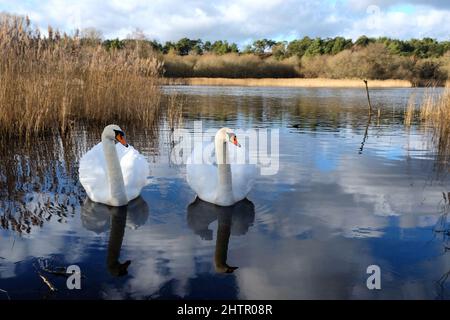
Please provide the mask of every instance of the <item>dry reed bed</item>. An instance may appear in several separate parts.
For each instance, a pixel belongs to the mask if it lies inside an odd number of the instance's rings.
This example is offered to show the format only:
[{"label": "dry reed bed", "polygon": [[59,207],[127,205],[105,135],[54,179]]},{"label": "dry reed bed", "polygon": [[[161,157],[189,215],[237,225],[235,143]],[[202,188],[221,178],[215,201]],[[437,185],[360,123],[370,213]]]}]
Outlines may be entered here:
[{"label": "dry reed bed", "polygon": [[415,108],[416,104],[415,102],[416,100],[416,96],[414,92],[410,97],[405,111],[404,122],[405,126],[410,127],[411,124],[414,119],[415,113]]},{"label": "dry reed bed", "polygon": [[[274,87],[321,87],[364,88],[365,86],[361,79],[336,79],[314,78],[265,78],[261,79],[253,78],[240,79],[228,78],[203,78],[163,78],[161,83],[169,85],[198,85],[221,86],[251,86]],[[369,83],[370,88],[384,88],[407,87],[412,87],[411,81],[406,80],[370,80]]]},{"label": "dry reed bed", "polygon": [[88,46],[81,46],[79,37],[62,35],[49,28],[49,36],[45,38],[41,36],[38,30],[33,30],[27,18],[3,15],[0,19],[0,135],[28,137],[38,133],[65,132],[74,122],[85,123],[94,123],[100,126],[112,122],[120,124],[133,123],[152,125],[158,116],[160,96],[158,80],[162,64],[154,57],[141,57],[138,51],[128,49],[107,51],[102,45]]},{"label": "dry reed bed", "polygon": [[183,109],[183,105],[186,104],[185,97],[179,95],[175,93],[164,96],[167,99],[165,104],[167,109],[165,113],[166,115],[166,121],[169,128],[172,132],[176,129],[182,126],[183,122],[183,115],[182,113]]},{"label": "dry reed bed", "polygon": [[450,159],[450,87],[447,86],[441,96],[434,100],[431,96],[429,97],[422,106],[420,115],[422,119],[433,127],[435,132],[434,140],[440,159],[443,163],[448,163]]},{"label": "dry reed bed", "polygon": [[[434,88],[430,88],[426,93],[420,105],[419,115],[417,115],[422,123],[423,123],[426,130],[431,130],[431,142],[436,151],[437,160],[439,169],[448,170],[448,164],[450,161],[450,82],[447,82],[443,92],[437,95]],[[413,98],[411,97],[405,112],[405,123],[408,127],[411,122],[411,119],[415,116]]]}]

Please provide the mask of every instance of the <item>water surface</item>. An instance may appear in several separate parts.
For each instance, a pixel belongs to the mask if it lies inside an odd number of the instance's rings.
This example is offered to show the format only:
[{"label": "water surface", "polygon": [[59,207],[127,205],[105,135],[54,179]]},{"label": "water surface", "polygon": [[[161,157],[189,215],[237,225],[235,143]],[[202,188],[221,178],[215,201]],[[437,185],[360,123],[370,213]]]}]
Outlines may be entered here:
[{"label": "water surface", "polygon": [[[246,201],[233,208],[222,208],[199,202],[185,180],[185,167],[171,163],[171,132],[163,122],[156,136],[142,129],[127,131],[129,142],[143,153],[151,164],[150,184],[145,187],[140,198],[125,209],[110,208],[87,201],[77,176],[78,158],[98,141],[101,130],[80,129],[68,139],[52,138],[38,140],[28,146],[13,144],[0,160],[0,288],[7,291],[11,299],[175,299],[179,298],[194,299],[362,299],[444,299],[450,296],[447,274],[450,270],[450,257],[446,250],[450,184],[447,169],[437,162],[429,131],[416,121],[408,128],[403,125],[404,110],[412,92],[420,99],[423,89],[384,89],[371,91],[373,105],[381,110],[381,117],[368,116],[365,91],[357,89],[254,88],[177,86],[163,88],[166,94],[176,92],[185,99],[182,127],[192,132],[194,121],[202,120],[203,128],[280,129],[279,171],[274,175],[260,176]],[[45,269],[64,267],[73,264],[80,266],[83,276],[81,290],[66,290],[64,277],[45,273]],[[368,265],[379,265],[382,273],[382,290],[368,290],[366,285]],[[59,289],[52,293],[37,274],[39,270]],[[8,299],[7,295],[0,292],[0,299]]]}]

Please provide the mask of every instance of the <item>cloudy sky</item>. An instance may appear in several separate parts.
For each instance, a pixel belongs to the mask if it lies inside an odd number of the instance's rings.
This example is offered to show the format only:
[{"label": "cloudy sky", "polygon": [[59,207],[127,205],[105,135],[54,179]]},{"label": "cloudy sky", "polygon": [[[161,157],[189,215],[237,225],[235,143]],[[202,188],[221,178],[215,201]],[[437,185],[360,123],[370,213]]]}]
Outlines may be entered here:
[{"label": "cloudy sky", "polygon": [[49,24],[65,31],[72,31],[77,28],[94,27],[101,30],[106,38],[125,37],[137,28],[143,30],[148,37],[159,41],[176,40],[182,37],[198,38],[211,40],[224,39],[236,42],[242,45],[258,38],[270,38],[278,40],[289,40],[307,35],[313,37],[319,36],[324,37],[340,35],[355,38],[362,34],[373,36],[387,36],[406,39],[414,37],[433,37],[441,40],[450,39],[450,1],[446,0],[271,0],[264,1],[254,0],[225,0],[211,1],[189,0],[131,0],[127,1],[119,0],[80,0],[76,1],[62,0],[24,0],[20,1],[0,0],[0,10],[20,14],[28,14],[34,23],[43,29]]}]

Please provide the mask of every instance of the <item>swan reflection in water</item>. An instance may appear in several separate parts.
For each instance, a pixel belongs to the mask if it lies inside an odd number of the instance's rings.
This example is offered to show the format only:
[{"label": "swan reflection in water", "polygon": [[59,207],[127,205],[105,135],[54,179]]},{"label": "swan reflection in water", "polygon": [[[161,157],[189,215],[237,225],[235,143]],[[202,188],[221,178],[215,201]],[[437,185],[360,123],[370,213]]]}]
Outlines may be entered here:
[{"label": "swan reflection in water", "polygon": [[121,264],[119,260],[121,248],[126,226],[132,229],[136,229],[140,226],[146,223],[149,215],[149,207],[142,197],[139,197],[127,204],[129,205],[118,207],[113,207],[91,201],[87,198],[83,206],[81,214],[82,224],[85,229],[92,231],[98,234],[105,232],[110,228],[110,233],[108,245],[107,264],[108,270],[112,276],[123,276],[128,273],[127,269],[131,263],[130,259]]},{"label": "swan reflection in water", "polygon": [[201,200],[197,197],[195,201],[188,206],[187,211],[187,218],[188,226],[198,235],[205,240],[213,240],[213,231],[208,228],[210,224],[217,219],[218,223],[215,252],[214,259],[216,272],[221,273],[231,273],[239,267],[228,266],[227,262],[227,254],[230,235],[242,235],[246,233],[254,221],[255,215],[255,208],[253,203],[247,199],[242,200],[231,206],[224,207],[215,205]]}]

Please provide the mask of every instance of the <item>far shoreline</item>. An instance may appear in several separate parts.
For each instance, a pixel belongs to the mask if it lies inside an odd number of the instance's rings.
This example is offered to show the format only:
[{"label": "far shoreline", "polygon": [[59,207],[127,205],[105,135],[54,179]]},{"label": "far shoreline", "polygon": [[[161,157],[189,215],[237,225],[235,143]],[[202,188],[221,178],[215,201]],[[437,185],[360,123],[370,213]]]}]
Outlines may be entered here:
[{"label": "far shoreline", "polygon": [[[362,79],[339,79],[317,78],[218,78],[196,77],[190,77],[188,78],[162,78],[161,81],[162,85],[181,85],[204,86],[238,86],[261,87],[288,87],[311,88],[364,88],[365,85]],[[388,79],[386,80],[368,80],[368,84],[369,88],[410,88],[414,87],[411,81],[405,80]]]}]

